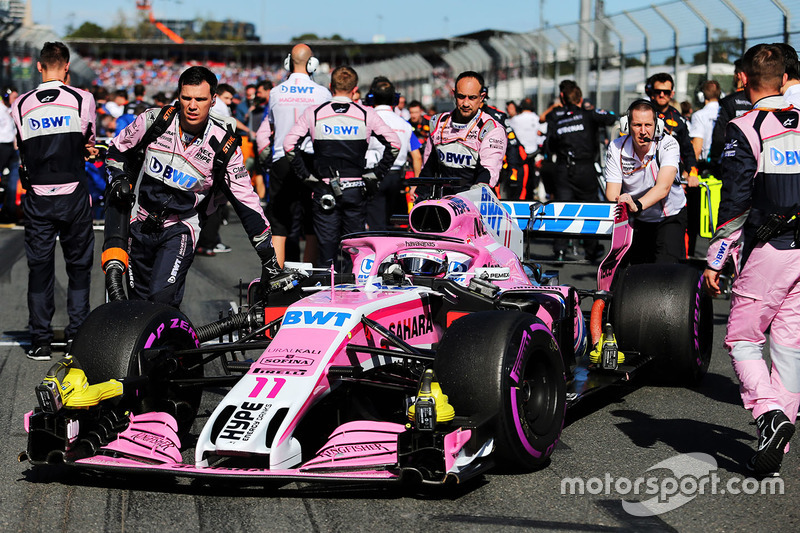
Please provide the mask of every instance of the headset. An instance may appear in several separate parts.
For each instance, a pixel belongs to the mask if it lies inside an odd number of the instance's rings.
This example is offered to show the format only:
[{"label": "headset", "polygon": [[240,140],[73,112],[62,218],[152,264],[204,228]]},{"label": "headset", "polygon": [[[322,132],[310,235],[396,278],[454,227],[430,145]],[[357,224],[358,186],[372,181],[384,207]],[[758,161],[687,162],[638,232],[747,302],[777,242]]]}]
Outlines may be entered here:
[{"label": "headset", "polygon": [[644,104],[652,110],[656,119],[655,128],[652,140],[660,140],[664,133],[665,129],[664,119],[658,118],[658,112],[652,102],[644,99],[638,99],[631,103],[626,112],[620,119],[620,133],[624,135],[629,133],[632,120],[632,112],[635,107]]},{"label": "headset", "polygon": [[[306,69],[309,75],[313,74],[319,66],[319,61],[315,56],[311,56],[307,62]],[[290,52],[284,61],[284,67],[290,74],[292,71],[292,57]]]},{"label": "headset", "polygon": [[[363,100],[363,103],[368,106],[373,107],[380,104],[376,104],[374,92],[378,84],[385,82],[390,84],[394,89],[394,86],[389,79],[384,76],[376,76],[372,82],[369,91]],[[398,106],[401,93],[397,92],[394,92],[390,105],[393,107]]]}]

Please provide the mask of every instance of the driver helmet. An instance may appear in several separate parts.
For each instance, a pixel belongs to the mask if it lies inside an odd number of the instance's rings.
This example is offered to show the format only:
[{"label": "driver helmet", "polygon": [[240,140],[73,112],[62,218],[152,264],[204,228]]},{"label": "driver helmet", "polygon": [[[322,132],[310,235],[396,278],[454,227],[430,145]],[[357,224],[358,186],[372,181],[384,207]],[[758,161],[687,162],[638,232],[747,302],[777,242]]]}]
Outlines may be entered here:
[{"label": "driver helmet", "polygon": [[407,251],[398,253],[397,260],[406,274],[428,276],[441,276],[447,273],[448,263],[446,254],[442,252],[422,251]]}]

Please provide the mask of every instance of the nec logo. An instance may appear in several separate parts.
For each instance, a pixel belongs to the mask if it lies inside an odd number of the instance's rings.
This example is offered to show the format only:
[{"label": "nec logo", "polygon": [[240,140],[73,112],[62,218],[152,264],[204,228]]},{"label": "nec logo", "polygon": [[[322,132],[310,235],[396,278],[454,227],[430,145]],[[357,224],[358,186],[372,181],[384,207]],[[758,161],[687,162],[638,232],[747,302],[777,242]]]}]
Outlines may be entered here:
[{"label": "nec logo", "polygon": [[789,166],[800,165],[800,151],[791,150],[781,151],[773,147],[770,150],[770,159],[773,164],[777,166],[785,165]]},{"label": "nec logo", "polygon": [[282,93],[299,94],[312,94],[314,87],[293,86],[289,86],[281,85],[281,89],[280,89]]},{"label": "nec logo", "polygon": [[447,163],[451,163],[461,165],[471,166],[472,162],[472,156],[470,155],[453,153],[449,152],[444,152],[437,150],[439,157],[440,161]]},{"label": "nec logo", "polygon": [[29,118],[29,127],[33,130],[46,129],[65,126],[69,127],[71,117],[67,115],[63,116],[53,117],[44,117],[40,119]]},{"label": "nec logo", "polygon": [[197,178],[177,170],[170,166],[162,164],[156,157],[151,157],[150,163],[148,167],[149,170],[154,177],[159,177],[166,181],[171,181],[187,189],[191,189],[197,182]]},{"label": "nec logo", "polygon": [[284,316],[283,325],[301,324],[340,327],[349,319],[353,316],[351,313],[328,311],[330,312],[318,311],[314,312],[310,311],[287,311]]},{"label": "nec logo", "polygon": [[335,126],[323,125],[323,132],[327,135],[358,135],[359,126]]}]

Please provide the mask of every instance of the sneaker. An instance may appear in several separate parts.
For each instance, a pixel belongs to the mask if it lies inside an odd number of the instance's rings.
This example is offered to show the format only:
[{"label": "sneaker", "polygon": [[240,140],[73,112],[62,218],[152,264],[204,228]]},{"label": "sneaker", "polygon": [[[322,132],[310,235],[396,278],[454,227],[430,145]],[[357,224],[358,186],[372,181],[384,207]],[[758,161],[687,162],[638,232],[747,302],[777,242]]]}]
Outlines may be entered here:
[{"label": "sneaker", "polygon": [[795,432],[795,427],[784,413],[776,409],[763,414],[756,419],[756,424],[758,432],[758,449],[746,466],[757,476],[777,476],[781,465],[786,445]]},{"label": "sneaker", "polygon": [[31,347],[26,354],[28,358],[33,360],[40,361],[47,361],[51,360],[51,348],[49,343],[43,344],[38,344],[38,343],[31,346]]},{"label": "sneaker", "polygon": [[221,242],[217,243],[213,249],[214,254],[215,253],[226,253],[231,252],[232,248],[228,246]]},{"label": "sneaker", "polygon": [[216,255],[215,251],[212,249],[206,248],[201,246],[197,246],[195,250],[195,255],[207,256],[212,257]]}]

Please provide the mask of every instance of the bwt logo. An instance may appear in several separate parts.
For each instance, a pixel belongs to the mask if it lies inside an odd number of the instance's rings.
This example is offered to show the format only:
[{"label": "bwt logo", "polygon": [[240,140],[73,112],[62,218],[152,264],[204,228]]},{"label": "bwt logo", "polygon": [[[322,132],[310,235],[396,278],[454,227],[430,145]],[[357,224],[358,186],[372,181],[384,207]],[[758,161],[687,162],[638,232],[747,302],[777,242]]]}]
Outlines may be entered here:
[{"label": "bwt logo", "polygon": [[777,166],[785,165],[789,165],[791,166],[800,164],[800,151],[790,150],[783,152],[773,147],[774,148],[770,148],[770,158],[772,163]]},{"label": "bwt logo", "polygon": [[359,130],[358,126],[335,126],[323,125],[323,132],[328,135],[357,135]]},{"label": "bwt logo", "polygon": [[281,90],[282,93],[299,94],[313,94],[313,87],[292,86],[288,86],[282,85]]},{"label": "bwt logo", "polygon": [[439,151],[437,150],[441,162],[457,164],[460,165],[471,166],[472,162],[472,156],[470,155]]},{"label": "bwt logo", "polygon": [[29,125],[32,130],[47,129],[57,127],[70,126],[70,121],[71,117],[67,115],[63,116],[53,117],[43,117],[41,120],[32,118],[29,119]]},{"label": "bwt logo", "polygon": [[189,174],[179,171],[168,165],[165,165],[156,158],[152,157],[149,165],[149,169],[152,174],[157,177],[161,177],[165,181],[171,181],[188,189],[192,188],[197,183],[197,179]]},{"label": "bwt logo", "polygon": [[505,217],[505,212],[501,205],[494,202],[486,190],[483,190],[480,206],[480,212],[486,224],[499,233],[502,222]]},{"label": "bwt logo", "polygon": [[330,312],[318,311],[314,312],[310,311],[288,311],[284,316],[283,325],[300,324],[324,326],[333,321],[331,326],[340,327],[349,319],[353,316],[351,313],[328,311]]}]

